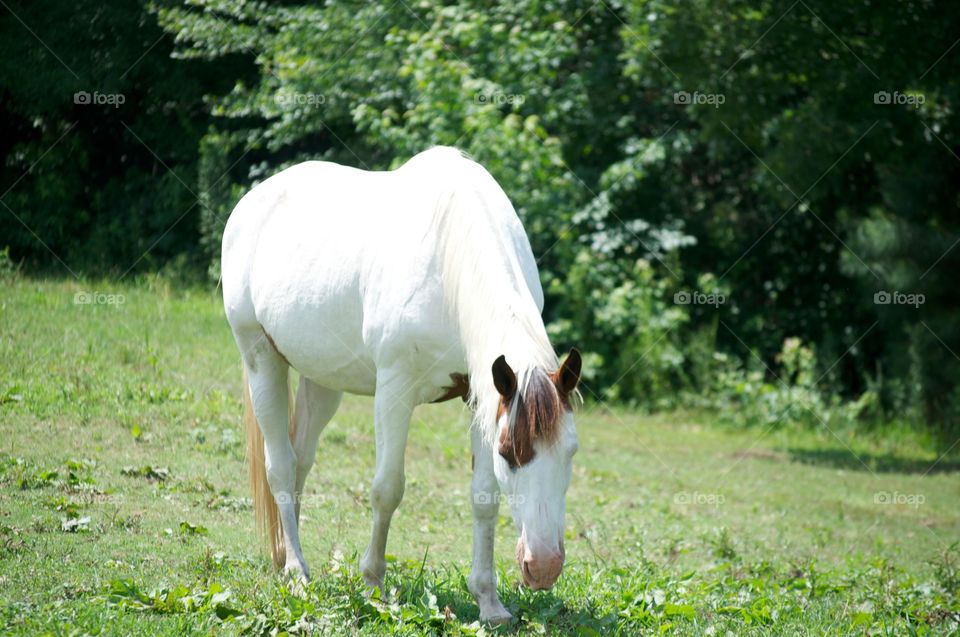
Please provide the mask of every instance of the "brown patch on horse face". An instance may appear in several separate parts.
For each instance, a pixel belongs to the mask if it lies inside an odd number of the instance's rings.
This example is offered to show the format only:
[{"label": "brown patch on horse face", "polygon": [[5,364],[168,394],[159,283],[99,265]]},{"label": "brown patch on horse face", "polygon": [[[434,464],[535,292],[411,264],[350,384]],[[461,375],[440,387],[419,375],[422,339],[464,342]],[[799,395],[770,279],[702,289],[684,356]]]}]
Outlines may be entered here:
[{"label": "brown patch on horse face", "polygon": [[505,413],[512,413],[514,420],[501,430],[499,436],[498,452],[508,463],[511,468],[521,467],[532,461],[535,455],[534,440],[554,441],[558,434],[560,420],[565,412],[560,395],[549,376],[535,372],[529,380],[525,392],[516,394],[509,402],[502,397],[498,414],[498,420]]},{"label": "brown patch on horse face", "polygon": [[[516,391],[516,379],[503,357],[498,358],[493,367],[494,380],[501,397],[497,414],[497,422],[506,414],[514,412],[514,420],[501,430],[498,437],[498,452],[508,463],[511,469],[524,466],[535,457],[533,445],[535,440],[541,439],[549,443],[555,440],[559,434],[561,420],[567,412],[572,410],[570,398],[574,396],[579,382],[582,364],[581,356],[576,349],[572,349],[558,370],[549,375],[533,372],[523,395]],[[514,410],[513,402],[518,402]]]},{"label": "brown patch on horse face", "polygon": [[445,392],[442,396],[430,402],[434,403],[441,403],[459,397],[466,403],[469,392],[469,380],[467,375],[458,373],[451,373],[450,377],[452,381],[451,385],[443,388]]}]

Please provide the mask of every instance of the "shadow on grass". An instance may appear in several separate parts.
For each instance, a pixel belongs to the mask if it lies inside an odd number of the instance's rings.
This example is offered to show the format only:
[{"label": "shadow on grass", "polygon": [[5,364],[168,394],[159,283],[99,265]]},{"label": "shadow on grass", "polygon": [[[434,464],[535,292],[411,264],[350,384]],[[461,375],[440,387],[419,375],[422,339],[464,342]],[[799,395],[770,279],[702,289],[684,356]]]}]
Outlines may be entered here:
[{"label": "shadow on grass", "polygon": [[938,461],[896,456],[892,454],[854,453],[844,448],[822,449],[808,449],[792,448],[786,450],[791,460],[801,463],[853,471],[868,471],[876,473],[893,473],[926,475],[931,474],[960,472],[960,458],[942,458]]},{"label": "shadow on grass", "polygon": [[[563,598],[551,592],[542,592],[534,593],[511,590],[506,593],[501,589],[501,600],[506,608],[515,616],[513,624],[502,626],[486,626],[488,634],[514,634],[522,630],[531,628],[523,620],[532,621],[542,624],[549,635],[571,636],[589,634],[605,634],[608,629],[617,625],[617,618],[615,614],[595,615],[583,610],[568,608]],[[479,610],[472,596],[462,587],[450,586],[436,591],[439,608],[449,607],[463,623],[468,624],[479,619]]]}]

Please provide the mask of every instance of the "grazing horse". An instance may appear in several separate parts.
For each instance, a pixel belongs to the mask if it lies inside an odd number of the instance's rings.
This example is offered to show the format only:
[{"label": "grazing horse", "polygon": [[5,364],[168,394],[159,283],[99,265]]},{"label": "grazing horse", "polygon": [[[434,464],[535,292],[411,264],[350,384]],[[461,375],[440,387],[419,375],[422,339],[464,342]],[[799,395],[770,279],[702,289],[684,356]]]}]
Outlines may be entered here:
[{"label": "grazing horse", "polygon": [[[533,589],[550,588],[560,574],[564,560],[565,497],[578,444],[571,409],[580,375],[581,357],[575,349],[559,365],[542,321],[543,294],[529,240],[506,194],[486,170],[454,148],[438,147],[422,152],[394,171],[370,172],[326,162],[305,162],[285,170],[254,187],[236,206],[225,227],[222,250],[222,280],[226,315],[242,357],[245,379],[245,418],[255,511],[278,568],[304,581],[309,577],[299,538],[300,497],[315,457],[319,434],[335,413],[343,392],[374,396],[376,464],[371,490],[372,538],[359,566],[366,585],[382,588],[386,568],[385,551],[390,520],[404,493],[404,454],[412,411],[418,405],[462,396],[473,410],[473,560],[468,585],[484,621],[509,621],[511,617],[497,596],[493,548],[500,497],[508,501],[519,535],[516,552],[523,583]],[[301,375],[294,402],[287,383],[291,366]]]}]

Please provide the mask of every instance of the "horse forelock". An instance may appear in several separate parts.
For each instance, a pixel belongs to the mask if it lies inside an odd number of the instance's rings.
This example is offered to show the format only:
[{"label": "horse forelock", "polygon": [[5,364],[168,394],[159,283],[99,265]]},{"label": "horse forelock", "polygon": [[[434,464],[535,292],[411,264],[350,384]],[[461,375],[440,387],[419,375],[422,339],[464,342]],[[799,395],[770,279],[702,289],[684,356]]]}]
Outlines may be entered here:
[{"label": "horse forelock", "polygon": [[522,466],[530,462],[534,456],[533,442],[539,440],[551,445],[558,438],[561,420],[570,406],[561,395],[552,377],[539,368],[533,368],[521,375],[518,391],[508,403],[502,400],[499,415],[508,414],[508,425],[499,435],[499,448],[501,453],[512,467]]}]

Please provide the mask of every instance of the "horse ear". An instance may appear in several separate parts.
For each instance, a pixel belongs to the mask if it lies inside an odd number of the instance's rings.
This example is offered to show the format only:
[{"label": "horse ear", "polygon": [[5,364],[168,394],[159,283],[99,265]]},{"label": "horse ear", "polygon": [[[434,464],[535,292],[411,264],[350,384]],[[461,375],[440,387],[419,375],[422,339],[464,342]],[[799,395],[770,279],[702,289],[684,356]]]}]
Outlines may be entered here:
[{"label": "horse ear", "polygon": [[579,352],[576,348],[572,348],[560,368],[557,375],[557,383],[560,391],[567,394],[575,390],[579,382],[581,373],[582,363],[582,359]]},{"label": "horse ear", "polygon": [[517,382],[515,373],[505,360],[505,356],[501,355],[494,362],[492,368],[493,381],[496,388],[502,397],[508,400],[512,399],[517,389]]}]

